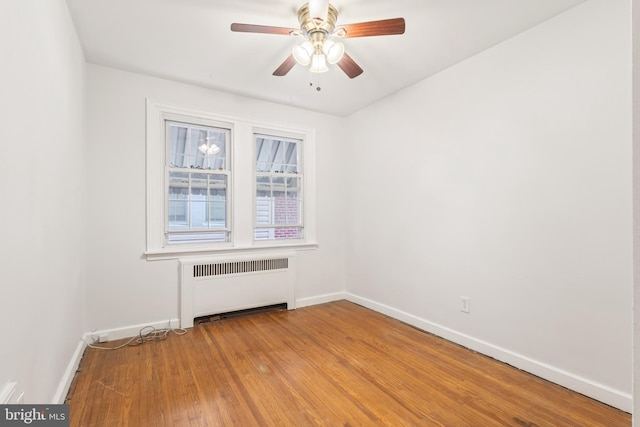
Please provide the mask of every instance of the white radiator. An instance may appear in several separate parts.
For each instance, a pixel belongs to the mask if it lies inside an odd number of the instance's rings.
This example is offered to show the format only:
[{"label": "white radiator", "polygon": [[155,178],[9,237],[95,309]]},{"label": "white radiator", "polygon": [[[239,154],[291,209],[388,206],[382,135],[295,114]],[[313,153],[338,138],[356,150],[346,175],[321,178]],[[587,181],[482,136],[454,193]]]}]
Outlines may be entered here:
[{"label": "white radiator", "polygon": [[250,256],[227,258],[217,258],[209,260],[180,260],[181,280],[181,305],[180,320],[182,329],[193,327],[194,318],[204,316],[278,304],[286,303],[288,309],[295,309],[294,291],[295,287],[295,257],[291,255],[284,256],[279,254],[270,256]]}]

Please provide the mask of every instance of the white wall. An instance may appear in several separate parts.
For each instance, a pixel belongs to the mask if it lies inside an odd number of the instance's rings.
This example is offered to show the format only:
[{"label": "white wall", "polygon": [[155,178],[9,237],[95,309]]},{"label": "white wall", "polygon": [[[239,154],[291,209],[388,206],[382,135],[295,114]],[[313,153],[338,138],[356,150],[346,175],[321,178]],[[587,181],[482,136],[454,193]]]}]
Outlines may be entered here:
[{"label": "white wall", "polygon": [[[347,289],[360,301],[624,409],[631,410],[632,355],[631,76],[630,12],[627,0],[592,0],[349,117],[351,149],[348,179]],[[460,296],[471,297],[471,314],[460,312]]]},{"label": "white wall", "polygon": [[0,121],[0,197],[3,201],[0,210],[0,258],[2,265],[0,308],[3,330],[0,352],[0,389],[9,381],[18,381],[18,392],[24,391],[25,403],[48,403],[64,397],[58,387],[83,334],[84,236],[85,217],[84,148],[84,101],[85,91],[84,58],[64,0],[16,0],[0,2]]},{"label": "white wall", "polygon": [[303,305],[317,300],[312,299],[345,290],[345,237],[344,154],[343,119],[302,110],[94,65],[88,65],[88,210],[87,318],[89,330],[108,330],[165,321],[178,318],[178,264],[177,260],[159,261],[145,261],[145,130],[146,118],[145,101],[147,97],[159,102],[195,110],[300,128],[315,128],[317,156],[317,233],[319,249],[299,252],[297,259],[298,283],[296,298]]}]

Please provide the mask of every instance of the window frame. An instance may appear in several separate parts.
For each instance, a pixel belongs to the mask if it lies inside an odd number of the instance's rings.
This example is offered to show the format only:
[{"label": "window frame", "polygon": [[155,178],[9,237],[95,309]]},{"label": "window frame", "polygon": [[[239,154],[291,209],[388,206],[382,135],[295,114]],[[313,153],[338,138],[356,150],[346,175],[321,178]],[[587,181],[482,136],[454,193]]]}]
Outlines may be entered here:
[{"label": "window frame", "polygon": [[[316,232],[315,130],[288,124],[268,123],[211,113],[162,103],[147,98],[146,147],[146,249],[144,253],[147,260],[175,259],[190,255],[198,255],[247,252],[259,252],[275,249],[317,249]],[[226,166],[229,178],[227,199],[229,215],[227,219],[230,230],[230,242],[192,243],[166,243],[164,236],[168,212],[166,157],[168,153],[165,124],[166,120],[230,129],[227,151],[229,162]],[[255,179],[255,133],[301,140],[303,154],[301,167],[304,172],[303,187],[303,215],[304,232],[303,239],[254,240],[256,184]]]},{"label": "window frame", "polygon": [[[229,124],[230,123],[210,121],[205,122],[199,119],[197,124],[191,117],[191,122],[180,121],[169,119],[174,115],[165,115],[164,123],[165,125],[165,180],[164,184],[165,194],[164,232],[165,238],[165,245],[180,245],[193,244],[186,242],[169,242],[169,234],[173,234],[177,235],[202,234],[221,232],[226,232],[226,242],[200,242],[203,244],[211,244],[220,245],[231,241],[232,221],[231,208],[233,200],[233,183],[231,165],[231,156],[233,136],[233,131]],[[170,177],[171,172],[175,172],[189,174],[220,175],[226,176],[226,186],[225,217],[226,227],[214,229],[203,229],[171,230],[169,226],[169,206],[170,198],[168,193],[169,189]],[[173,167],[169,164],[168,157],[171,153],[169,137],[169,128],[171,124],[183,125],[191,127],[212,128],[225,131],[227,137],[225,141],[225,166],[224,170],[192,169]],[[188,222],[192,221],[189,214]]]},{"label": "window frame", "polygon": [[[306,196],[305,191],[305,165],[304,161],[305,155],[305,141],[303,135],[295,134],[288,132],[280,132],[269,129],[261,129],[255,128],[253,135],[254,159],[253,176],[254,189],[253,194],[253,220],[254,242],[259,245],[267,243],[280,244],[283,242],[303,242],[305,239],[305,217],[306,205],[305,200]],[[299,223],[294,225],[288,224],[281,225],[273,224],[261,226],[257,223],[257,175],[268,176],[276,176],[285,178],[289,177],[299,179],[301,184],[300,192],[302,196],[300,202],[300,209],[302,214],[299,217]],[[272,172],[258,172],[257,167],[257,162],[256,141],[258,137],[269,137],[283,141],[292,142],[297,143],[297,150],[296,152],[298,173],[294,174],[285,173],[283,174],[275,174]],[[303,237],[287,239],[255,239],[255,231],[260,228],[264,229],[275,228],[300,228]]]}]

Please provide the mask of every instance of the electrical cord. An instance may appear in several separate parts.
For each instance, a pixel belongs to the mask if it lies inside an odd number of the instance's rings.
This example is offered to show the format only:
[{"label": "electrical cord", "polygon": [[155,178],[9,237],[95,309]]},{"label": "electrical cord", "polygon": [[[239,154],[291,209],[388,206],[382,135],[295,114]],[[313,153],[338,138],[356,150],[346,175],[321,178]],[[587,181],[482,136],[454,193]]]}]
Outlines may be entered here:
[{"label": "electrical cord", "polygon": [[123,348],[127,346],[136,346],[145,343],[145,342],[166,340],[169,333],[171,332],[177,335],[185,335],[188,331],[182,328],[172,328],[169,323],[169,328],[157,329],[152,326],[146,326],[140,329],[139,333],[123,344],[113,347],[107,347],[95,345],[95,343],[88,343],[88,347],[101,350],[115,350]]}]

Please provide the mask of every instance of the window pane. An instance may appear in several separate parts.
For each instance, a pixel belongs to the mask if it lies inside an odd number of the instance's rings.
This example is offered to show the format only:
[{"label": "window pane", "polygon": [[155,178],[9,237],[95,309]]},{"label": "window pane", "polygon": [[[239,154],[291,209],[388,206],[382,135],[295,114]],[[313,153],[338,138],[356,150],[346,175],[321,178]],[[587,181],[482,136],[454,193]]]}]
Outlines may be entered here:
[{"label": "window pane", "polygon": [[169,177],[169,200],[184,199],[188,199],[189,193],[189,174],[185,173],[174,172],[170,172]]},{"label": "window pane", "polygon": [[298,173],[298,166],[297,151],[298,143],[289,143],[287,154],[287,160],[285,165],[286,167],[285,171],[288,173]]},{"label": "window pane", "polygon": [[267,198],[271,197],[271,178],[268,176],[256,176],[256,196],[259,198]]},{"label": "window pane", "polygon": [[273,203],[271,198],[259,198],[256,202],[256,225],[271,225],[273,216]]},{"label": "window pane", "polygon": [[187,128],[170,125],[169,128],[169,139],[170,143],[169,158],[169,166],[176,167],[185,167],[184,162],[184,157],[186,137]]},{"label": "window pane", "polygon": [[229,132],[228,130],[219,128],[171,122],[168,122],[169,131],[168,135],[169,139],[169,151],[168,162],[170,167],[210,170],[226,170],[226,153],[227,139]]},{"label": "window pane", "polygon": [[290,239],[299,239],[303,238],[303,231],[302,227],[294,227],[278,228],[272,227],[274,228],[256,228],[254,234],[254,240]]},{"label": "window pane", "polygon": [[191,174],[190,208],[190,229],[197,229],[208,228],[208,207],[206,201],[207,201],[208,187],[208,177],[204,174]]},{"label": "window pane", "polygon": [[188,229],[188,207],[189,185],[189,178],[188,174],[182,173],[170,173],[169,178],[169,190],[168,195],[169,199],[168,204],[168,228],[171,230],[184,229]]},{"label": "window pane", "polygon": [[188,223],[187,219],[188,215],[188,201],[169,201],[168,207],[169,213],[168,229],[173,230],[181,230],[188,229]]},{"label": "window pane", "polygon": [[209,228],[225,228],[226,208],[226,202],[222,201],[223,202],[209,202]]},{"label": "window pane", "polygon": [[208,191],[208,176],[205,174],[189,174],[191,177],[190,190],[191,200],[206,200]]},{"label": "window pane", "polygon": [[297,228],[279,228],[275,229],[274,234],[274,238],[277,239],[284,239],[301,238],[301,229],[296,227]]},{"label": "window pane", "polygon": [[227,186],[226,182],[227,178],[226,175],[211,174],[208,175],[209,181],[209,190],[211,196],[220,197],[226,197],[226,190]]},{"label": "window pane", "polygon": [[300,178],[288,178],[287,181],[287,204],[286,209],[287,219],[286,224],[300,224],[301,213],[300,182]]},{"label": "window pane", "polygon": [[285,188],[284,178],[280,177],[273,177],[272,180],[272,195],[274,210],[273,224],[282,225],[287,224],[286,220],[287,204],[287,200]]},{"label": "window pane", "polygon": [[191,229],[199,229],[208,228],[208,206],[206,202],[202,201],[192,201],[190,204],[190,217]]},{"label": "window pane", "polygon": [[224,175],[209,175],[209,228],[227,228],[227,223],[226,219],[227,215],[227,177]]},{"label": "window pane", "polygon": [[273,212],[273,201],[271,197],[271,178],[268,176],[257,175],[256,178],[256,215],[255,219],[257,225],[268,225],[272,224]]},{"label": "window pane", "polygon": [[258,137],[256,140],[256,154],[257,158],[256,165],[256,170],[259,172],[270,172],[271,170],[270,166],[271,162],[271,140]]},{"label": "window pane", "polygon": [[256,172],[269,172],[298,173],[298,142],[266,137],[256,136]]}]

